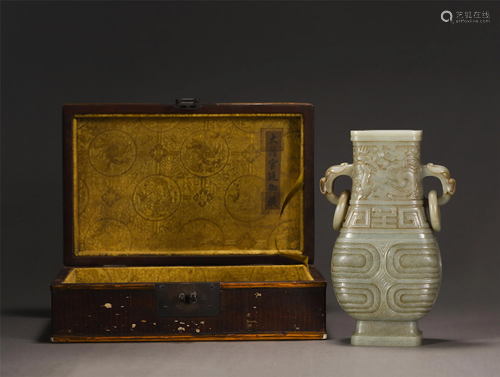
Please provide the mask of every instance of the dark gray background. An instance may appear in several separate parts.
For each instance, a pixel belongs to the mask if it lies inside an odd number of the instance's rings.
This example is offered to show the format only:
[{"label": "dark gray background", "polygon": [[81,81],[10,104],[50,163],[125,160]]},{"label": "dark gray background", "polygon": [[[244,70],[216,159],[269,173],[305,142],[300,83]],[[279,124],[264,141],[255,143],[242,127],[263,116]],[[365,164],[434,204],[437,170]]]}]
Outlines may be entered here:
[{"label": "dark gray background", "polygon": [[[369,2],[2,2],[2,286],[2,370],[5,375],[131,375],[236,375],[322,375],[341,369],[345,375],[388,373],[380,364],[388,363],[396,375],[432,374],[441,375],[495,375],[500,370],[497,358],[500,335],[499,305],[500,272],[499,189],[500,61],[500,2],[413,3]],[[350,347],[346,342],[355,324],[337,305],[330,285],[328,289],[328,342],[256,342],[186,344],[48,345],[50,314],[50,283],[62,266],[62,146],[61,106],[66,103],[169,103],[186,96],[197,96],[203,103],[230,102],[308,102],[315,105],[315,181],[319,180],[330,165],[352,161],[351,129],[423,129],[422,161],[445,165],[457,181],[457,193],[442,210],[443,231],[438,235],[443,261],[443,284],[435,308],[420,324],[428,343],[412,350]],[[316,203],[316,265],[328,280],[331,251],[337,234],[330,227],[334,208],[317,190]],[[441,22],[441,11],[490,11],[491,24],[453,24]],[[339,180],[338,192],[351,185],[348,179]],[[426,191],[439,185],[429,180]],[[193,351],[199,362],[192,362]]]}]

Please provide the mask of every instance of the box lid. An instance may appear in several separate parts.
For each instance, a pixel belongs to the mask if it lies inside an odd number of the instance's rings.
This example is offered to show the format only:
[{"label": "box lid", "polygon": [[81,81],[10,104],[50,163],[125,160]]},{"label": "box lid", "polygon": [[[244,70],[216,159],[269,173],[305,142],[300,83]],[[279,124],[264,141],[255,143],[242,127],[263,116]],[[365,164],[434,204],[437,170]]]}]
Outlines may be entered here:
[{"label": "box lid", "polygon": [[64,106],[64,152],[65,264],[71,266],[132,265],[216,265],[298,263],[293,261],[307,256],[312,263],[314,250],[313,167],[313,107],[309,104],[281,103],[223,104],[193,106],[189,108],[171,105],[147,104],[73,104]]}]

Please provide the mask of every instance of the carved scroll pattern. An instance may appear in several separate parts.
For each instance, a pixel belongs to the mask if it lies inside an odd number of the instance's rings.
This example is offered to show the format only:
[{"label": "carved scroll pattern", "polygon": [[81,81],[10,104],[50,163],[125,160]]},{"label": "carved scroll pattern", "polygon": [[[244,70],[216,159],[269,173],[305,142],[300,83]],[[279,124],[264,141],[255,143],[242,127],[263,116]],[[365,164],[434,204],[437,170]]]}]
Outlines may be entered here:
[{"label": "carved scroll pattern", "polygon": [[421,206],[411,205],[385,206],[351,205],[346,216],[343,226],[345,229],[350,228],[357,229],[355,228],[392,229],[429,229],[429,224],[427,220],[424,208]]}]

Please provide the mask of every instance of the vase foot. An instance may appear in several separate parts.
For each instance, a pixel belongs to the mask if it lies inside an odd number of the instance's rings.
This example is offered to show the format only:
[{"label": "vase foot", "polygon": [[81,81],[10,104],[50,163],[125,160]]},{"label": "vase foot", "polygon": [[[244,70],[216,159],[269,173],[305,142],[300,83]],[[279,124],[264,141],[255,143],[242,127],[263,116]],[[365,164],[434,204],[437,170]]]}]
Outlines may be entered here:
[{"label": "vase foot", "polygon": [[419,330],[417,321],[408,321],[404,322],[394,321],[362,321],[357,321],[356,330],[352,335],[351,340],[351,344],[365,346],[417,346],[421,344],[422,340],[422,332]]}]

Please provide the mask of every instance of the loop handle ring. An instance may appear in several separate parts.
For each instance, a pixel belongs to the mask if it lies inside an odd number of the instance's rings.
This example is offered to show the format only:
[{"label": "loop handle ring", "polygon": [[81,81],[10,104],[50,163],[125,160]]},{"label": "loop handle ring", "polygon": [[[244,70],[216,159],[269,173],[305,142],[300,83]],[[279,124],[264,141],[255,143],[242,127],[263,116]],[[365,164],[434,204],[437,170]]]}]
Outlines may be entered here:
[{"label": "loop handle ring", "polygon": [[350,191],[348,190],[344,190],[341,194],[336,208],[335,211],[333,219],[333,229],[337,231],[341,229],[343,223],[348,210],[348,204],[350,197]]},{"label": "loop handle ring", "polygon": [[429,177],[437,177],[441,182],[443,190],[443,195],[438,198],[436,190],[431,190],[428,195],[427,204],[429,208],[429,218],[432,230],[437,233],[441,231],[441,222],[439,206],[446,204],[454,194],[456,190],[456,181],[450,177],[450,172],[446,167],[439,165],[434,165],[433,163],[422,165],[422,178]]},{"label": "loop handle ring", "polygon": [[441,226],[440,211],[438,203],[437,193],[435,190],[431,190],[428,195],[428,202],[430,222],[433,231],[437,233],[441,231]]}]

